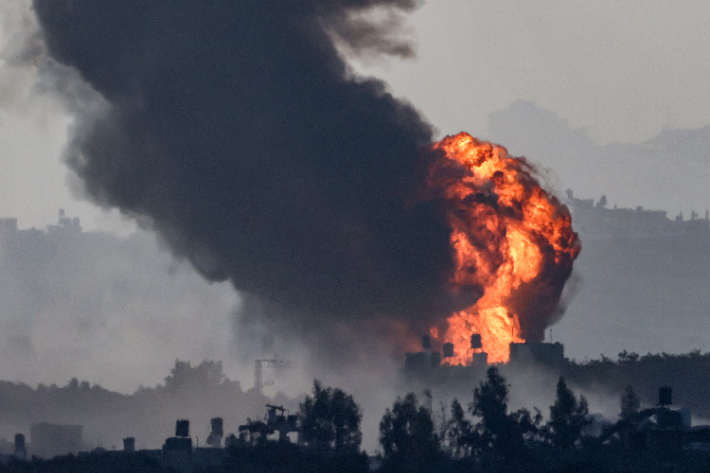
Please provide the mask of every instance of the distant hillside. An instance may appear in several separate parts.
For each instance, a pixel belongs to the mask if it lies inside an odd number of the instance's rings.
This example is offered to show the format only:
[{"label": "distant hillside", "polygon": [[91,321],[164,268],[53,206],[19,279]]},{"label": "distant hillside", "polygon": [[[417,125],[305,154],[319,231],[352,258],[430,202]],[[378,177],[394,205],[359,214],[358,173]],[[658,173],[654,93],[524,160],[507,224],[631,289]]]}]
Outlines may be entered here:
[{"label": "distant hillside", "polygon": [[[143,231],[123,238],[103,233],[82,232],[75,226],[54,226],[47,230],[17,230],[10,219],[0,219],[0,370],[0,379],[19,380],[28,383],[62,383],[73,377],[88,379],[114,390],[132,393],[140,384],[152,385],[159,381],[177,357],[185,359],[224,359],[230,376],[237,378],[240,366],[230,361],[233,347],[232,312],[239,299],[229,284],[209,284],[188,265],[177,262],[170,253],[161,250],[155,236]],[[245,374],[251,377],[252,364]]]},{"label": "distant hillside", "polygon": [[559,191],[570,187],[581,196],[599,196],[605,193],[609,199],[609,206],[632,207],[641,205],[646,208],[667,210],[674,216],[682,209],[688,218],[692,209],[702,215],[710,208],[710,126],[696,129],[676,130],[665,130],[653,138],[636,144],[620,143],[599,144],[590,137],[585,129],[574,129],[562,118],[527,101],[516,101],[506,108],[489,115],[488,134],[485,138],[503,144],[515,156],[523,155],[559,179]]}]

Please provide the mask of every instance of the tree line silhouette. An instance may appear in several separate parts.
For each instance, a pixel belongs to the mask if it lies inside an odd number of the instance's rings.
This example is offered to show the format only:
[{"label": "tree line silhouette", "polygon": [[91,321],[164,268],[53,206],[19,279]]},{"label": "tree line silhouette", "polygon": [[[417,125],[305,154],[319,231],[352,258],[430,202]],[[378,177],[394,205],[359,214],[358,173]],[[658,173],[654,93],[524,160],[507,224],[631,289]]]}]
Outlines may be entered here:
[{"label": "tree line silhouette", "polygon": [[175,364],[161,384],[151,387],[141,387],[132,394],[124,394],[111,391],[99,385],[73,379],[63,386],[41,384],[34,388],[22,383],[0,381],[0,436],[11,439],[18,432],[28,434],[28,428],[32,423],[41,422],[83,425],[83,438],[89,441],[85,446],[89,450],[98,446],[108,450],[121,445],[122,439],[129,436],[137,439],[137,449],[159,446],[174,429],[176,419],[185,418],[192,420],[193,432],[206,440],[210,418],[220,414],[227,420],[226,429],[236,432],[238,425],[234,419],[238,413],[262,412],[266,402],[286,403],[292,400],[281,394],[271,400],[255,389],[244,390],[239,382],[231,380],[224,375],[221,362],[207,360],[195,366],[186,361],[176,360]]},{"label": "tree line silhouette", "polygon": [[[623,375],[633,368],[641,368],[635,376],[637,380],[689,363],[696,368],[707,363],[710,357],[695,352],[685,355],[639,355],[622,352],[616,362],[606,358],[583,365],[570,363],[557,380],[555,398],[547,414],[537,408],[509,410],[510,387],[497,367],[491,366],[474,388],[470,401],[453,400],[436,415],[431,392],[409,393],[396,399],[390,408],[386,409],[379,425],[379,453],[369,457],[360,450],[362,411],[353,396],[338,388],[326,387],[316,379],[311,393],[300,403],[300,439],[295,444],[264,435],[248,439],[236,439],[228,446],[229,454],[223,462],[193,471],[220,472],[244,471],[265,472],[394,472],[605,472],[708,471],[710,464],[709,452],[689,451],[672,468],[630,448],[622,429],[620,435],[598,435],[586,399],[571,390],[567,382],[584,367],[594,375],[585,378],[589,383],[602,374],[608,376],[608,388],[629,379]],[[259,410],[267,399],[255,391],[243,392],[237,383],[226,379],[218,362],[207,362],[194,367],[186,362],[178,361],[163,385],[141,389],[130,397],[73,380],[65,387],[39,387],[35,390],[23,385],[0,383],[0,406],[21,405],[31,397],[83,395],[84,409],[105,409],[114,402],[118,409],[129,407],[127,399],[142,399],[145,406],[153,402],[181,404],[199,399],[226,397],[227,402],[250,399]],[[45,460],[13,461],[0,467],[0,472],[101,471],[169,471],[165,465],[141,453],[115,455],[120,452],[94,453]],[[620,388],[618,427],[638,423],[642,404],[648,404],[630,383]],[[654,390],[665,380],[683,380],[687,373],[679,373],[673,378],[660,376]]]}]

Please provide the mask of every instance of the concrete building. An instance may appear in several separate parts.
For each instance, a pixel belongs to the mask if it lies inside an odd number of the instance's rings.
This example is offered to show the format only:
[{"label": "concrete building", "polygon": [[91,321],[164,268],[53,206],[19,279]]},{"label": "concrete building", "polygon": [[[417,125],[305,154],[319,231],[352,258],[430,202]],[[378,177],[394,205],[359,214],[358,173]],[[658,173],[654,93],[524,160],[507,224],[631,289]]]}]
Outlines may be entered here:
[{"label": "concrete building", "polygon": [[558,342],[554,343],[534,342],[526,342],[522,343],[510,343],[510,363],[514,364],[531,362],[553,366],[559,366],[565,362],[564,353],[564,345]]}]

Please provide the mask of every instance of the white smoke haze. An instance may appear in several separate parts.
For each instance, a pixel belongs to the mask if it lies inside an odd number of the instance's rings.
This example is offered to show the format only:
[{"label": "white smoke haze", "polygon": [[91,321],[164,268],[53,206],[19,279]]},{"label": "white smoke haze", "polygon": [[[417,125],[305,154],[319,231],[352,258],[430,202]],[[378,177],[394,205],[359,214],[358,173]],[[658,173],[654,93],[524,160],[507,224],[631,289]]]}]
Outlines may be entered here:
[{"label": "white smoke haze", "polygon": [[239,298],[228,284],[208,284],[187,265],[175,261],[169,253],[159,250],[154,237],[142,232],[126,237],[95,233],[72,235],[43,234],[38,232],[20,232],[15,243],[5,241],[0,252],[2,271],[0,289],[1,357],[7,362],[0,364],[0,379],[37,383],[64,385],[70,378],[77,377],[123,393],[131,393],[141,385],[152,386],[162,381],[177,358],[197,363],[205,359],[223,360],[226,372],[232,379],[249,380],[252,372],[235,357],[231,314]]},{"label": "white smoke haze", "polygon": [[22,110],[28,108],[37,98],[34,90],[37,63],[43,53],[42,42],[32,40],[38,32],[38,27],[31,9],[31,2],[24,0],[8,0],[0,6],[0,106],[4,109],[10,109]]},{"label": "white smoke haze", "polygon": [[7,217],[19,217],[22,228],[36,227],[40,229],[53,222],[52,216],[58,208],[70,208],[82,217],[84,229],[98,229],[116,234],[126,234],[135,230],[135,224],[115,211],[100,209],[85,200],[82,187],[68,170],[64,162],[65,153],[71,130],[75,122],[75,112],[93,107],[100,111],[101,99],[72,69],[60,65],[48,57],[32,7],[32,0],[5,0],[0,5],[0,144],[2,148],[2,172],[0,176],[0,215]]},{"label": "white smoke haze", "polygon": [[0,8],[0,107],[5,112],[17,114],[34,121],[37,125],[47,126],[59,116],[71,116],[76,110],[92,105],[101,99],[72,68],[60,65],[49,56],[33,10],[31,0],[7,0]]}]

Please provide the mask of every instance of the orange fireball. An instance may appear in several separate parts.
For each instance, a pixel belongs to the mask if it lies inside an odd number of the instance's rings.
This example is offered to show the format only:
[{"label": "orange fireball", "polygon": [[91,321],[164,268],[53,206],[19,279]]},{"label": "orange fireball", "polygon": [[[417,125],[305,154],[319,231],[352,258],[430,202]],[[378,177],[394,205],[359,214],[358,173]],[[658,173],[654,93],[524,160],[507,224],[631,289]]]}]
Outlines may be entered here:
[{"label": "orange fireball", "polygon": [[455,349],[454,357],[448,360],[453,364],[470,364],[474,350],[470,342],[472,334],[481,334],[483,349],[491,363],[508,362],[510,342],[541,341],[544,337],[544,329],[553,322],[564,284],[571,273],[573,262],[581,250],[577,234],[572,231],[570,212],[558,199],[545,191],[533,176],[535,169],[523,158],[510,157],[504,147],[478,140],[465,133],[443,139],[432,147],[438,158],[430,168],[429,188],[437,191],[444,201],[451,232],[451,243],[455,260],[455,271],[451,278],[452,290],[457,291],[468,288],[476,288],[483,294],[474,305],[450,315],[446,331],[431,330],[439,342],[453,342]]}]

